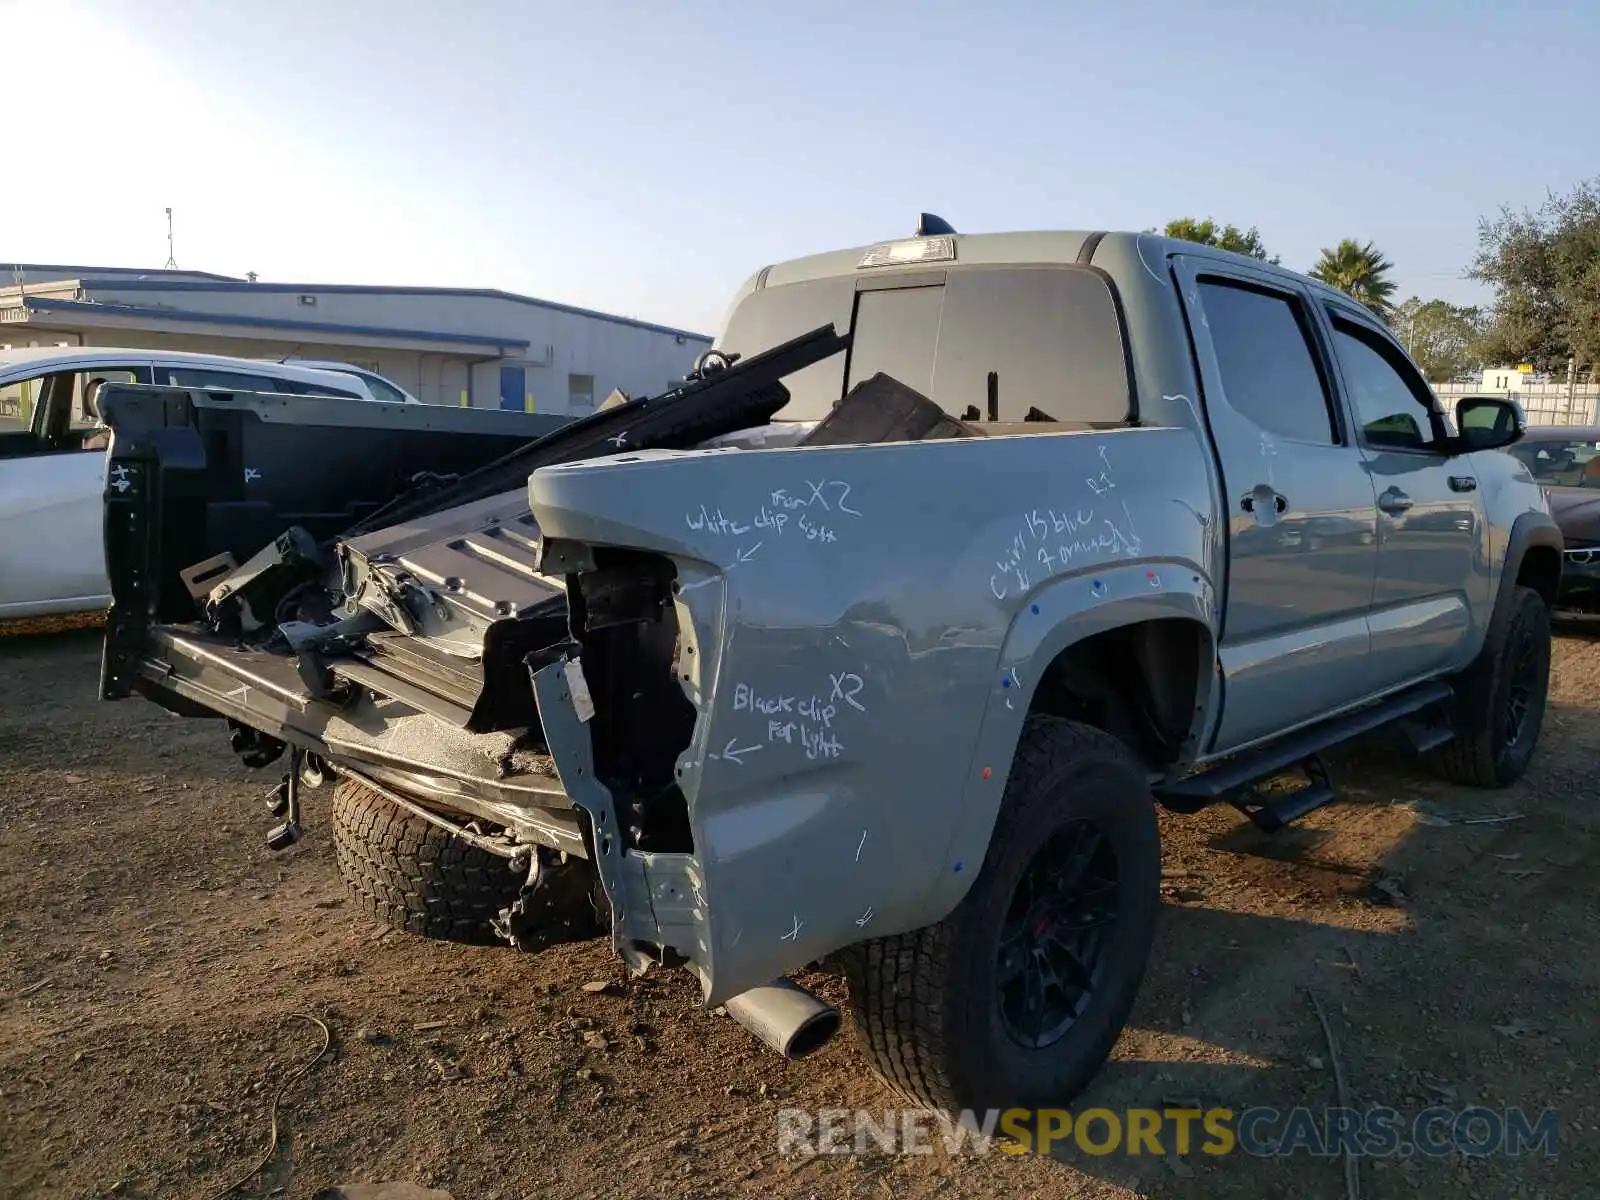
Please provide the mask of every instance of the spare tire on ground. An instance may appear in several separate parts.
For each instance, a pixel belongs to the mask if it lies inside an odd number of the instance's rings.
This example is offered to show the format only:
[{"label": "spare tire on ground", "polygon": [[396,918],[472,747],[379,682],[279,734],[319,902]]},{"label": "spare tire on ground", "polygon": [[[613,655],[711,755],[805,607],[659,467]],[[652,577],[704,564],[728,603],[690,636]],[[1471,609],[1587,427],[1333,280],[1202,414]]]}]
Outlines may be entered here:
[{"label": "spare tire on ground", "polygon": [[331,806],[337,864],[351,898],[369,915],[397,929],[435,939],[478,944],[499,942],[490,920],[516,900],[524,877],[511,869],[509,860],[468,844],[442,828],[407,811],[361,783],[347,778],[338,781]]}]

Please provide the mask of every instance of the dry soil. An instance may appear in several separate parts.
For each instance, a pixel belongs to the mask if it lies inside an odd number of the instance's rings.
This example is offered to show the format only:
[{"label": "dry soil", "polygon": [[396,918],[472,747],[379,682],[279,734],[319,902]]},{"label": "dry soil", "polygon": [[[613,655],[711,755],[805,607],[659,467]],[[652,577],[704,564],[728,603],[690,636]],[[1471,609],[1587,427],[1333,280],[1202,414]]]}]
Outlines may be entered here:
[{"label": "dry soil", "polygon": [[[250,1169],[268,1143],[270,1101],[286,1075],[317,1052],[325,1022],[332,1048],[285,1091],[274,1157],[237,1195],[310,1197],[345,1181],[403,1180],[449,1190],[457,1200],[559,1196],[1341,1197],[1342,1164],[1327,1158],[1085,1156],[785,1156],[778,1153],[777,1114],[784,1107],[888,1109],[895,1104],[865,1068],[848,1029],[816,1056],[788,1065],[699,1003],[697,990],[681,972],[629,979],[600,941],[530,955],[428,942],[372,926],[345,901],[327,834],[327,790],[310,793],[307,840],[281,855],[264,848],[266,780],[234,761],[219,723],[174,719],[146,702],[97,703],[98,633],[76,630],[0,640],[0,1194],[9,1197],[208,1197]],[[1346,798],[1269,840],[1229,809],[1162,818],[1168,887],[1150,973],[1114,1059],[1078,1108],[1196,1103],[1233,1107],[1337,1104],[1329,1053],[1307,989],[1324,999],[1353,1102],[1414,1113],[1435,1104],[1559,1110],[1558,1156],[1368,1160],[1359,1167],[1362,1196],[1574,1197],[1600,1194],[1597,986],[1600,979],[1595,751],[1600,745],[1600,644],[1569,628],[1559,640],[1545,740],[1528,779],[1500,794],[1444,786],[1384,737],[1339,754],[1333,764]],[[811,980],[842,1001],[837,979]]]}]

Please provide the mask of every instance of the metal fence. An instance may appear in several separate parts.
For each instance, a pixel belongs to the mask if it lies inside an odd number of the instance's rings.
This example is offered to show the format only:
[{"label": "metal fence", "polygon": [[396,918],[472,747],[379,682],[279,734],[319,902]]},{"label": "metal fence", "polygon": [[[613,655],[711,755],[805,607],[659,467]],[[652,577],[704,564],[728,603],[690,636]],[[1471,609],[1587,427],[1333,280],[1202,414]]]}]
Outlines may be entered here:
[{"label": "metal fence", "polygon": [[1600,424],[1600,384],[1592,382],[1576,384],[1562,383],[1529,384],[1516,390],[1496,391],[1469,383],[1432,384],[1435,393],[1449,410],[1456,400],[1466,396],[1502,396],[1520,401],[1530,425],[1557,426],[1566,425],[1583,426]]}]

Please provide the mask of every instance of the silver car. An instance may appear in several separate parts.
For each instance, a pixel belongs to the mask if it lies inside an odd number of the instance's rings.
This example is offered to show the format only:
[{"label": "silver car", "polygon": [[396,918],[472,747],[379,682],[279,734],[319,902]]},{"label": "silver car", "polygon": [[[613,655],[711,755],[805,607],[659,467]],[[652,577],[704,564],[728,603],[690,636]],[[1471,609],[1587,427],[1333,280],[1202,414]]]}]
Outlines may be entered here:
[{"label": "silver car", "polygon": [[250,359],[162,350],[95,347],[0,348],[0,619],[93,611],[109,605],[101,526],[106,464],[105,431],[100,425],[94,401],[99,384],[121,382],[342,397],[372,401],[383,399],[355,373]]}]

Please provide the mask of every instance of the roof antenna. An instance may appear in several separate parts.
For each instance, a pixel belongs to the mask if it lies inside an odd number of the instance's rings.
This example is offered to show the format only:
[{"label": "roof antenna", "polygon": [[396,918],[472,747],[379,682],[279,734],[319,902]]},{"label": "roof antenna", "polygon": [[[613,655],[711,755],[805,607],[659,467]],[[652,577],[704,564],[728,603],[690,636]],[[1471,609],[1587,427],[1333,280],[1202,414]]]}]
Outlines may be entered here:
[{"label": "roof antenna", "polygon": [[934,214],[925,212],[920,214],[916,230],[915,236],[920,237],[939,235],[953,235],[957,232],[946,220]]},{"label": "roof antenna", "polygon": [[177,269],[174,253],[173,220],[173,211],[171,207],[165,207],[168,229],[167,236],[169,248],[169,253],[163,269],[172,270]]}]

